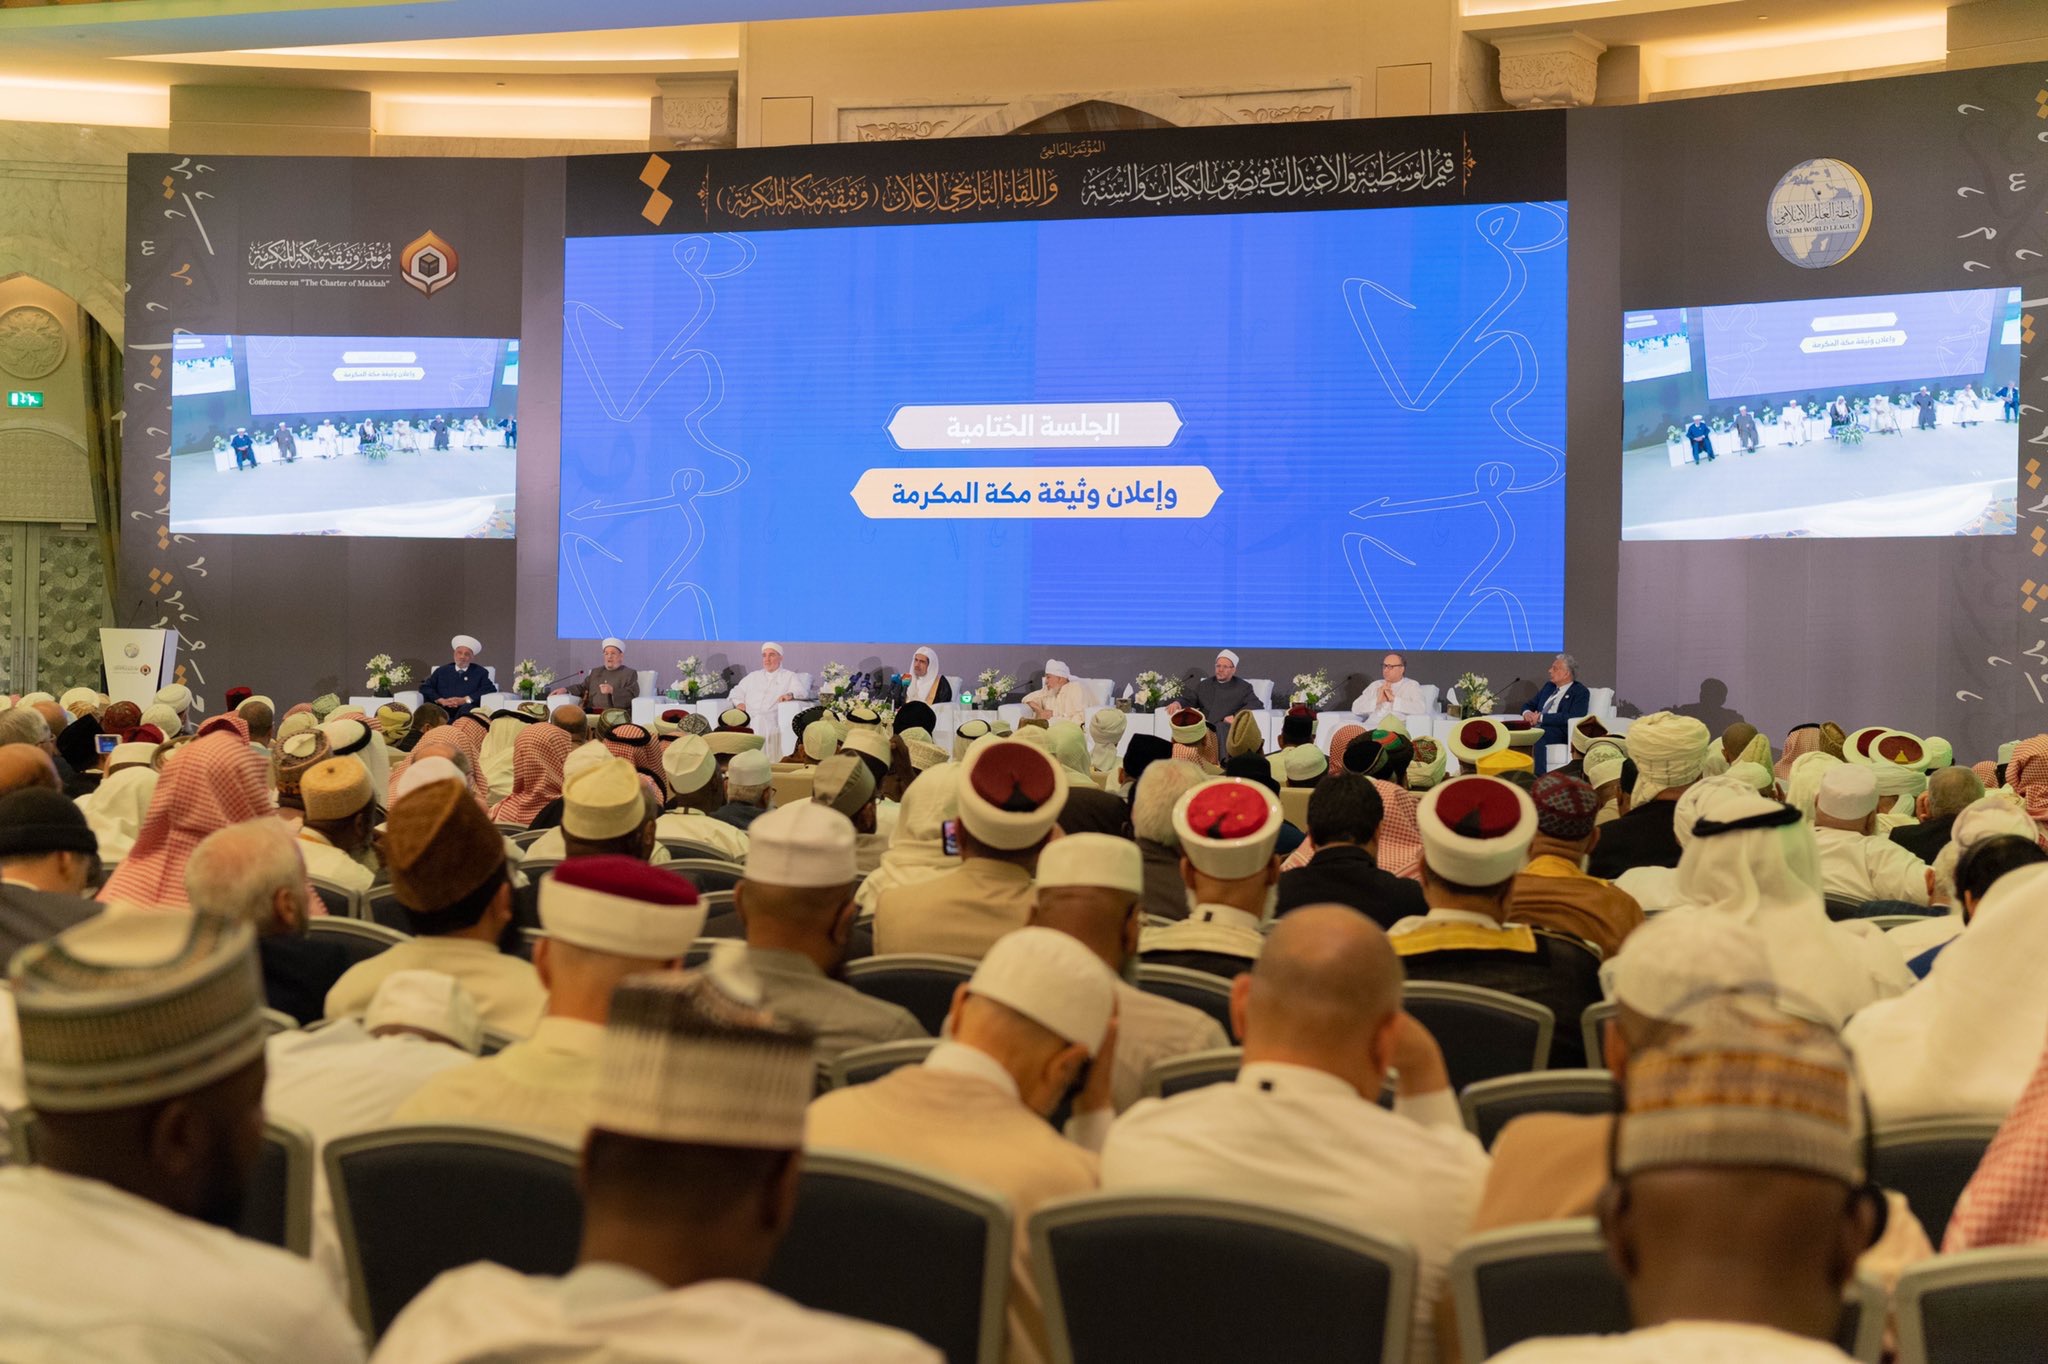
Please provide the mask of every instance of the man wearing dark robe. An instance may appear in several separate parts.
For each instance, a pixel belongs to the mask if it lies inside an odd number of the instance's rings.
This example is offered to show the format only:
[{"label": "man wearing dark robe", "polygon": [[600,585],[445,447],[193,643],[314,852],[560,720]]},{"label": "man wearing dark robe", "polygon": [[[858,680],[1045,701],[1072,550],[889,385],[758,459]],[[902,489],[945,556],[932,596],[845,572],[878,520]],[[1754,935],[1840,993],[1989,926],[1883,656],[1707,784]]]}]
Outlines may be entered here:
[{"label": "man wearing dark robe", "polygon": [[483,666],[474,663],[474,658],[481,648],[480,642],[471,636],[457,635],[452,638],[453,663],[439,665],[420,688],[422,699],[441,707],[452,720],[469,713],[493,687],[489,675]]},{"label": "man wearing dark robe", "polygon": [[297,454],[295,438],[288,423],[281,421],[276,426],[274,437],[281,460],[288,463],[296,461]]},{"label": "man wearing dark robe", "polygon": [[1211,729],[1221,736],[1237,712],[1259,709],[1257,694],[1249,682],[1237,675],[1238,654],[1225,648],[1216,655],[1213,676],[1199,679],[1181,698],[1182,703],[1200,711],[1208,719]]},{"label": "man wearing dark robe", "polygon": [[246,427],[238,427],[235,434],[229,442],[234,453],[237,470],[256,467],[253,439],[249,435]]},{"label": "man wearing dark robe", "polygon": [[1690,443],[1692,463],[1697,466],[1703,454],[1710,461],[1717,458],[1711,442],[1711,429],[1702,414],[1695,414],[1684,432]]},{"label": "man wearing dark robe", "polygon": [[430,429],[433,434],[433,449],[437,451],[446,451],[450,449],[449,432],[449,426],[445,418],[437,414],[430,424]]},{"label": "man wearing dark robe", "polygon": [[1740,406],[1734,421],[1734,427],[1739,439],[1743,454],[1753,452],[1759,448],[1759,433],[1755,417],[1746,406]]},{"label": "man wearing dark robe", "polygon": [[1935,429],[1936,421],[1936,403],[1927,386],[1922,386],[1911,400],[1918,413],[1917,428],[1923,430]]},{"label": "man wearing dark robe", "polygon": [[608,637],[603,643],[604,666],[588,672],[579,693],[584,710],[594,716],[613,709],[630,711],[632,700],[638,696],[638,672],[624,666],[623,640]]}]

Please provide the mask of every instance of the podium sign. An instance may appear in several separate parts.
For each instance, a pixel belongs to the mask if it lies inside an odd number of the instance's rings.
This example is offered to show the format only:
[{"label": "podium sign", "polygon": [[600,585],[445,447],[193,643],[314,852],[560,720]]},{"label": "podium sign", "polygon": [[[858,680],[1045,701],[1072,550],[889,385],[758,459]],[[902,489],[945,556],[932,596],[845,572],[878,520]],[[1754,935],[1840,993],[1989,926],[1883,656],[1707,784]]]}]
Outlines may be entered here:
[{"label": "podium sign", "polygon": [[123,628],[101,628],[104,667],[109,695],[113,701],[129,701],[145,709],[152,703],[156,692],[174,678],[178,636],[176,630]]}]

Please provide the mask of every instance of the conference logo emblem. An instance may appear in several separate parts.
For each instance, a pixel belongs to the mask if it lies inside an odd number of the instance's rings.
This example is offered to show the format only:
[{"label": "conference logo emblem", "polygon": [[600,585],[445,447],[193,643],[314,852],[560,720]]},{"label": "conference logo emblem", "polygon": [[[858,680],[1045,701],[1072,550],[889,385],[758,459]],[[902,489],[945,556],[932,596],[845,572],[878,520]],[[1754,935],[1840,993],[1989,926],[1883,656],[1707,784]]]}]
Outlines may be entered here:
[{"label": "conference logo emblem", "polygon": [[453,283],[457,275],[459,260],[457,252],[449,243],[430,230],[407,245],[401,253],[400,264],[401,276],[406,283],[423,294],[430,296]]},{"label": "conference logo emblem", "polygon": [[139,656],[140,650],[138,646],[132,643],[124,645],[124,656],[130,659],[133,659]]},{"label": "conference logo emblem", "polygon": [[1865,178],[1848,163],[1828,157],[1804,161],[1783,174],[1774,188],[1767,204],[1767,232],[1773,245],[1787,261],[1802,268],[1815,269],[1836,265],[1854,253],[1866,237],[1874,203]]}]

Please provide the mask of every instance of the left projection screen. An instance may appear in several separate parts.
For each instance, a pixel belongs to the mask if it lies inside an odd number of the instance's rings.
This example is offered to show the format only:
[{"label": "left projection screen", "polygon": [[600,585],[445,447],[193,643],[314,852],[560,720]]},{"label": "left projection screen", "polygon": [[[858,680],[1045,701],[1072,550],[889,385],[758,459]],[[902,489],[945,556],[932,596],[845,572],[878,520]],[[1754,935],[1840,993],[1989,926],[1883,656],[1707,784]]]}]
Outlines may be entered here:
[{"label": "left projection screen", "polygon": [[573,238],[567,242],[558,631],[564,637],[850,639],[1250,647],[1551,649],[1562,640],[1567,213],[1562,202],[1470,206],[813,229],[712,236]]},{"label": "left projection screen", "polygon": [[178,335],[173,345],[170,522],[174,531],[227,534],[305,534],[447,538],[512,538],[515,526],[518,341],[503,338]]}]

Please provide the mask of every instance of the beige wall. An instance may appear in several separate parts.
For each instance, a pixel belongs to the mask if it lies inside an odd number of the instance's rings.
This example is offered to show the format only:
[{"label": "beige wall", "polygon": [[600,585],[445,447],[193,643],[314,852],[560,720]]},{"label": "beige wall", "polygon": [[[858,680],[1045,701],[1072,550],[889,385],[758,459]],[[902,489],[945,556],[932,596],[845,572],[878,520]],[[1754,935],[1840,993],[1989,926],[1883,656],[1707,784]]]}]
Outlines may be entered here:
[{"label": "beige wall", "polygon": [[42,392],[46,405],[38,409],[13,409],[0,404],[0,464],[8,473],[0,482],[0,521],[47,521],[91,524],[96,519],[85,459],[86,386],[81,310],[69,296],[28,275],[0,278],[0,390]]},{"label": "beige wall", "polygon": [[1449,6],[1387,0],[1098,0],[1088,3],[968,11],[749,24],[744,44],[742,143],[794,141],[793,103],[808,99],[810,141],[841,141],[842,111],[937,107],[929,118],[891,120],[942,124],[941,134],[998,130],[976,121],[991,108],[1025,103],[1030,117],[1081,96],[1107,98],[1150,109],[1143,96],[1160,100],[1166,117],[1176,97],[1344,87],[1350,92],[1349,116],[1448,112],[1498,105],[1497,90],[1486,77],[1490,50],[1461,37]]}]

